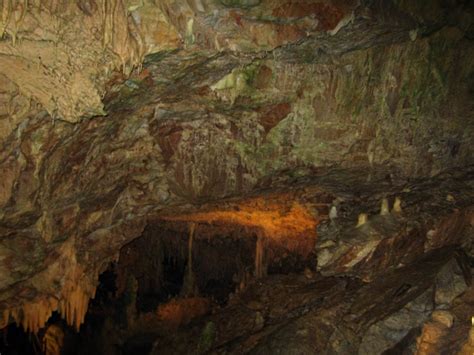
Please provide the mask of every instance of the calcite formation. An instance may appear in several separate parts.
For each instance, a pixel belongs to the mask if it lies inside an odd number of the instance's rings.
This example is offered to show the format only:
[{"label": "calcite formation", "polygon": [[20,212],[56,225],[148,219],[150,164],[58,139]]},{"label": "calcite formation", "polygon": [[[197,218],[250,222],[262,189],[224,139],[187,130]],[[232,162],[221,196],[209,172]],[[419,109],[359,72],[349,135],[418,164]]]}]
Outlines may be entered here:
[{"label": "calcite formation", "polygon": [[63,346],[64,342],[64,334],[62,330],[59,326],[55,325],[50,325],[46,331],[43,341],[43,351],[47,354],[56,355],[61,354],[61,350]]},{"label": "calcite formation", "polygon": [[[448,246],[466,246],[473,223],[472,179],[474,120],[472,95],[474,84],[473,7],[464,1],[455,1],[446,9],[443,1],[271,0],[76,0],[2,0],[0,10],[0,329],[13,321],[23,325],[26,331],[37,332],[55,310],[71,325],[79,329],[96,288],[98,275],[117,259],[121,248],[144,232],[148,226],[163,223],[188,231],[191,223],[212,235],[230,228],[242,228],[259,234],[255,252],[255,275],[264,276],[264,254],[269,242],[300,255],[318,254],[318,270],[326,275],[341,274],[370,282],[385,268],[393,271],[433,250]],[[355,228],[359,214],[364,222]]]},{"label": "calcite formation", "polygon": [[[179,37],[161,12],[150,5],[135,8],[128,2],[118,0],[50,1],[4,0],[2,6],[2,19],[0,27],[0,43],[1,67],[0,72],[17,85],[22,95],[41,104],[54,119],[76,122],[84,118],[105,114],[102,99],[105,92],[105,84],[113,70],[121,70],[126,73],[141,65],[144,56],[148,53],[176,47],[179,42]],[[142,10],[146,16],[140,16]]]},{"label": "calcite formation", "polygon": [[228,209],[213,210],[193,213],[186,215],[163,217],[164,220],[175,221],[185,221],[193,223],[218,224],[232,224],[256,229],[261,236],[285,243],[292,239],[297,239],[302,236],[315,235],[316,227],[318,223],[317,216],[312,215],[317,213],[316,208],[321,206],[304,206],[297,202],[291,200],[291,196],[284,196],[266,196],[265,200],[261,198],[251,199],[238,204],[230,210]]},{"label": "calcite formation", "polygon": [[62,283],[60,290],[60,295],[43,295],[36,297],[34,289],[26,290],[24,292],[27,298],[23,304],[4,310],[2,321],[3,321],[2,327],[6,325],[9,319],[13,319],[17,323],[22,325],[25,330],[36,333],[46,322],[54,311],[58,311],[70,325],[78,329],[83,322],[87,309],[88,303],[90,298],[94,297],[95,291],[94,280],[88,280],[89,275],[85,275],[82,269],[76,262],[76,252],[72,243],[66,242],[61,248],[59,259],[48,269],[41,271],[43,277],[40,276],[43,282],[55,282],[54,278],[56,274],[60,274]]}]

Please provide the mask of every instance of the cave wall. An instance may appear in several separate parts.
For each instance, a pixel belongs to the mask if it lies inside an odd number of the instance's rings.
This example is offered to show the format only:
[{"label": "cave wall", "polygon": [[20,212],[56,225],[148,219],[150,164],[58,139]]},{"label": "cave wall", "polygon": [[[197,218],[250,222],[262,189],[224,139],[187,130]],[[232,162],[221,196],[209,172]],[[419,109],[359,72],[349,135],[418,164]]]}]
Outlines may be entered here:
[{"label": "cave wall", "polygon": [[[0,324],[6,324],[9,315],[36,330],[53,310],[63,307],[71,322],[78,324],[93,293],[98,273],[117,255],[120,247],[143,233],[147,215],[160,213],[165,207],[207,201],[248,192],[335,167],[367,169],[367,179],[372,169],[382,168],[394,177],[429,177],[441,171],[472,164],[473,109],[472,10],[462,0],[444,8],[443,2],[433,2],[427,10],[425,2],[343,1],[307,2],[249,1],[37,1],[14,1],[2,1],[2,36],[0,42],[0,264],[0,310],[5,312]],[[31,311],[24,311],[23,303],[33,305]]]},{"label": "cave wall", "polygon": [[175,112],[163,113],[163,119],[156,123],[164,134],[160,145],[170,168],[166,172],[174,193],[187,193],[187,198],[209,194],[222,196],[251,189],[263,179],[281,171],[289,171],[293,174],[308,174],[303,170],[341,166],[346,167],[383,165],[396,174],[415,177],[430,176],[452,167],[468,164],[472,158],[472,120],[466,119],[473,112],[469,98],[472,91],[472,48],[457,29],[446,29],[429,37],[403,43],[352,52],[337,58],[337,63],[306,63],[288,64],[269,59],[254,61],[243,68],[238,68],[211,88],[218,98],[211,101],[210,106],[228,105],[224,112],[206,117],[183,121],[177,118]]}]

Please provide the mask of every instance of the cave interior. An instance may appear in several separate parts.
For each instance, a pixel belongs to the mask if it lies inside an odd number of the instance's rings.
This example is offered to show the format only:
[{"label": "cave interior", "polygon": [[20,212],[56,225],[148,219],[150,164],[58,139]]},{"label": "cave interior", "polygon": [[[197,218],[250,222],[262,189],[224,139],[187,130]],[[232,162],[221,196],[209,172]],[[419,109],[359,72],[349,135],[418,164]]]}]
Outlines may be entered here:
[{"label": "cave interior", "polygon": [[0,354],[118,354],[404,354],[474,354],[474,17],[474,1],[461,0],[0,0]]}]

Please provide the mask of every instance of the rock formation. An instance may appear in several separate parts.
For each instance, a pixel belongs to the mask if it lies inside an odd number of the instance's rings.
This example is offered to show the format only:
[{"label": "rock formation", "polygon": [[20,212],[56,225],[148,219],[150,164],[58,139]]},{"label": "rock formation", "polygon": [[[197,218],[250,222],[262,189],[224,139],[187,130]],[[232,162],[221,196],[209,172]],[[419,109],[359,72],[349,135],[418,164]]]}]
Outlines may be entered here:
[{"label": "rock formation", "polygon": [[[437,282],[438,271],[457,254],[465,280],[469,280],[472,266],[474,214],[474,45],[474,8],[470,1],[334,0],[2,0],[0,10],[0,330],[16,322],[27,332],[38,333],[56,312],[78,331],[100,284],[99,276],[116,264],[119,294],[126,294],[128,276],[136,280],[138,296],[146,287],[163,290],[167,266],[178,276],[187,267],[193,302],[177,299],[161,305],[156,314],[180,313],[179,320],[209,317],[201,330],[191,325],[184,333],[198,350],[271,352],[279,347],[289,350],[296,339],[286,339],[285,329],[299,334],[303,352],[364,350],[366,339],[396,328],[384,317],[418,317],[424,325],[409,321],[421,334],[404,332],[397,342],[381,341],[383,350],[409,343],[420,352],[447,343],[437,339],[425,340],[441,328],[446,339],[466,330],[459,325],[446,326],[435,313],[412,311],[422,295]],[[218,314],[206,315],[210,307],[205,290],[221,279],[242,303],[229,304]],[[256,292],[267,292],[272,284],[282,293],[268,296],[269,308],[248,306]],[[372,292],[379,297],[394,297],[393,307],[370,308],[362,299]],[[331,340],[327,348],[317,348],[324,337],[307,335],[317,324]],[[444,306],[456,314],[457,301],[469,303],[467,296],[455,295]],[[151,320],[139,314],[129,329],[132,333]],[[284,303],[286,286],[295,288],[294,307]],[[180,353],[180,338],[167,338],[164,344]],[[306,270],[306,280],[279,275]],[[147,248],[155,262],[140,260]],[[411,271],[409,288],[401,270]],[[413,265],[418,265],[427,275],[424,279]],[[226,315],[237,322],[224,323]],[[146,274],[156,269],[156,279]],[[163,321],[153,319],[159,329]]]}]

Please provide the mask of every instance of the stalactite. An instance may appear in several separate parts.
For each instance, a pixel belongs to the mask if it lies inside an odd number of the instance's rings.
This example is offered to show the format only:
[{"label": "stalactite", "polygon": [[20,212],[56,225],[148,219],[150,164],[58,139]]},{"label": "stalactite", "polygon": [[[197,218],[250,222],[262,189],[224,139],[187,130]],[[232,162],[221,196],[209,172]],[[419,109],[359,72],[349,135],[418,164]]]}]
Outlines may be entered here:
[{"label": "stalactite", "polygon": [[265,276],[266,272],[264,264],[264,237],[259,235],[260,236],[257,236],[256,246],[255,259],[255,274],[256,278],[261,278]]},{"label": "stalactite", "polygon": [[[4,310],[3,314],[3,318],[0,322],[0,328],[7,325],[10,320],[22,326],[26,332],[37,333],[47,322],[53,312],[58,311],[68,324],[73,327],[78,331],[80,326],[84,321],[88,306],[89,300],[95,296],[95,286],[85,276],[81,269],[75,265],[75,258],[70,256],[73,264],[67,271],[64,284],[59,298],[51,295],[47,297],[25,303],[14,308]],[[65,252],[68,256],[70,252],[67,247]]]},{"label": "stalactite", "polygon": [[87,311],[89,299],[94,297],[95,291],[94,287],[76,285],[63,291],[63,297],[59,302],[55,297],[51,297],[30,303],[26,303],[12,310],[5,310],[3,313],[3,320],[2,325],[6,325],[10,317],[16,323],[21,325],[26,332],[37,333],[46,323],[54,311],[58,311],[63,317],[69,325],[74,327],[78,331],[85,318]]},{"label": "stalactite", "polygon": [[8,321],[10,318],[18,324],[22,326],[24,330],[28,332],[37,333],[41,327],[43,327],[49,318],[52,312],[57,309],[57,301],[53,297],[48,299],[43,299],[36,302],[28,303],[14,309],[4,311],[4,321]]},{"label": "stalactite", "polygon": [[89,300],[95,296],[95,288],[88,285],[84,286],[78,285],[76,287],[72,287],[63,301],[66,304],[64,308],[66,310],[66,314],[61,315],[66,318],[67,323],[71,326],[74,326],[77,331],[79,331],[80,326],[84,321],[87,310]]},{"label": "stalactite", "polygon": [[15,14],[14,29],[12,35],[12,42],[14,46],[16,44],[17,36],[18,31],[25,17],[28,7],[28,0],[21,0],[18,6],[19,11],[16,11]]},{"label": "stalactite", "polygon": [[[36,303],[27,304],[23,305],[21,312],[22,316],[21,324],[24,330],[28,332],[37,333],[40,328],[44,326],[53,311],[57,306],[57,302],[53,300],[42,300]],[[19,319],[17,319],[17,323],[19,323]]]},{"label": "stalactite", "polygon": [[195,223],[190,223],[190,228],[188,244],[188,271],[192,272],[192,255],[193,251],[192,251],[194,235],[195,231]]},{"label": "stalactite", "polygon": [[1,329],[5,328],[8,324],[9,319],[10,315],[10,311],[7,309],[5,309],[2,313],[2,318],[0,320],[0,329]]},{"label": "stalactite", "polygon": [[11,0],[4,0],[2,10],[2,21],[0,29],[0,39],[2,38],[9,23],[12,11],[12,4]]},{"label": "stalactite", "polygon": [[104,49],[109,48],[120,58],[121,66],[124,73],[128,75],[134,67],[139,66],[143,59],[146,49],[143,42],[142,36],[136,24],[133,19],[129,17],[123,0],[102,0],[101,12],[102,20],[102,42]]},{"label": "stalactite", "polygon": [[195,286],[195,281],[192,264],[193,264],[193,260],[192,256],[193,252],[193,243],[195,231],[195,223],[191,222],[189,226],[188,250],[188,257],[187,261],[186,274],[183,282],[182,293],[183,295],[188,296],[195,295],[196,291]]}]

